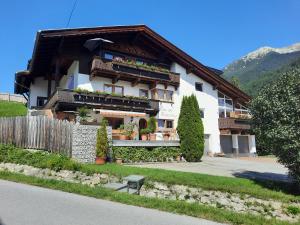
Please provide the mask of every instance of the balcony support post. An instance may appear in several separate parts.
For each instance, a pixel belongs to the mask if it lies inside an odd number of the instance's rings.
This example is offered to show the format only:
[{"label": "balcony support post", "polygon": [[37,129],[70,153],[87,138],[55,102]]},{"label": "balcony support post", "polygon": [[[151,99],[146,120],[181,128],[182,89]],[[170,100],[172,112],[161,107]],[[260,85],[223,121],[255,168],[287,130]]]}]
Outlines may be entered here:
[{"label": "balcony support post", "polygon": [[47,97],[49,98],[51,94],[52,84],[52,82],[51,75],[48,75],[47,91]]}]

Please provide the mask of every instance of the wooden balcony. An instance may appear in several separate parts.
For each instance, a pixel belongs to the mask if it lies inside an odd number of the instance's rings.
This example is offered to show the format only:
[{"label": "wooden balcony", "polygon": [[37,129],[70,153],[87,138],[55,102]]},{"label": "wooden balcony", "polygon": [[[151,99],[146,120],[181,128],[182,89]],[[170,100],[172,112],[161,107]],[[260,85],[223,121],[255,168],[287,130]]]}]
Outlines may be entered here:
[{"label": "wooden balcony", "polygon": [[136,98],[128,96],[115,96],[107,94],[83,93],[78,93],[71,90],[60,90],[58,89],[49,99],[46,103],[43,108],[48,109],[53,108],[60,109],[64,108],[64,110],[76,110],[77,107],[84,105],[88,106],[92,108],[101,109],[107,109],[127,111],[142,112],[148,113],[154,116],[158,112],[159,108],[159,102],[155,100]]},{"label": "wooden balcony", "polygon": [[245,119],[229,118],[219,118],[219,129],[225,129],[242,130],[248,130],[252,127],[250,125],[250,121],[249,119]]},{"label": "wooden balcony", "polygon": [[91,71],[91,79],[96,76],[100,76],[112,78],[114,84],[119,80],[123,80],[132,82],[132,87],[139,83],[152,84],[150,85],[161,83],[159,84],[170,85],[175,86],[176,89],[179,85],[180,81],[180,77],[178,73],[174,73],[166,70],[162,71],[156,70],[154,66],[152,69],[136,65],[126,63],[117,61],[104,61],[99,57],[95,57],[92,62]]},{"label": "wooden balcony", "polygon": [[253,117],[248,113],[242,113],[238,111],[233,111],[235,112],[230,112],[230,118],[243,119],[250,119]]}]

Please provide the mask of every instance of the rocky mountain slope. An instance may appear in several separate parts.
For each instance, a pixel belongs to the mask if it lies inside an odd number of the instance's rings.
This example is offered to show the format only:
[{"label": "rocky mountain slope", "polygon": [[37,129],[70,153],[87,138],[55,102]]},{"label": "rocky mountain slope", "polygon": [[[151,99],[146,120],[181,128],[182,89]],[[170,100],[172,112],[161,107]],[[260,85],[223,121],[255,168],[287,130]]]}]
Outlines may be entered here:
[{"label": "rocky mountain slope", "polygon": [[240,59],[233,62],[224,68],[224,72],[222,76],[229,80],[234,76],[238,78],[240,82],[241,88],[246,92],[251,95],[256,95],[260,88],[264,86],[266,83],[270,82],[275,79],[278,74],[272,76],[273,72],[285,67],[294,62],[298,59],[300,59],[300,43],[296,43],[296,44],[286,47],[281,48],[263,47],[251,52],[245,56]]}]

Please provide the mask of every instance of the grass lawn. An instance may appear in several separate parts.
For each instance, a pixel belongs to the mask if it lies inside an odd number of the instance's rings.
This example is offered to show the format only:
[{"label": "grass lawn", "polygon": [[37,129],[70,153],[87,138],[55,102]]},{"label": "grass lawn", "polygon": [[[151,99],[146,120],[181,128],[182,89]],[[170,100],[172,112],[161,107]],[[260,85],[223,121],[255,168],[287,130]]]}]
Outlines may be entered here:
[{"label": "grass lawn", "polygon": [[27,109],[25,105],[21,103],[16,102],[0,101],[0,117],[6,117],[21,116],[25,116],[27,113]]},{"label": "grass lawn", "polygon": [[[93,188],[80,184],[68,183],[63,181],[49,180],[43,179],[7,172],[0,172],[0,179],[8,180],[23,183],[44,187],[87,196],[118,202],[130,205],[156,209],[173,213],[181,214],[227,223],[233,224],[256,225],[270,224],[279,225],[292,224],[287,222],[271,219],[273,220],[268,220],[260,216],[256,216],[254,215],[237,213],[223,209],[211,207],[194,203],[187,203],[182,201],[151,198],[135,195],[130,195],[126,193],[122,193],[111,191],[111,190],[99,187]],[[113,167],[120,169],[125,167]]]},{"label": "grass lawn", "polygon": [[101,166],[93,164],[82,164],[74,162],[68,158],[53,154],[48,154],[44,152],[35,152],[35,153],[16,148],[14,146],[4,145],[0,145],[0,162],[8,162],[29,165],[41,168],[49,168],[55,170],[59,170],[63,169],[70,170],[79,170],[88,174],[99,173],[105,173],[122,177],[132,174],[144,175],[146,178],[146,182],[151,181],[156,181],[168,184],[174,184],[185,185],[193,187],[202,188],[208,190],[217,190],[231,193],[248,194],[254,197],[265,199],[275,199],[283,202],[300,201],[300,196],[293,191],[293,185],[289,184],[269,181],[261,182],[251,180],[242,178],[234,178],[208,175],[195,173],[172,171],[158,169],[142,168],[113,164],[106,164]]},{"label": "grass lawn", "polygon": [[100,166],[93,164],[83,165],[81,170],[88,173],[100,172],[104,172],[120,176],[126,176],[130,174],[137,174],[146,176],[148,180],[161,182],[169,184],[178,184],[201,188],[208,190],[216,190],[233,193],[248,194],[254,197],[265,199],[276,199],[284,202],[295,201],[300,201],[300,196],[296,194],[295,188],[292,184],[270,181],[257,181],[241,178],[236,178],[217,176],[208,175],[195,173],[174,171],[158,169],[143,168],[113,164],[107,164]]}]

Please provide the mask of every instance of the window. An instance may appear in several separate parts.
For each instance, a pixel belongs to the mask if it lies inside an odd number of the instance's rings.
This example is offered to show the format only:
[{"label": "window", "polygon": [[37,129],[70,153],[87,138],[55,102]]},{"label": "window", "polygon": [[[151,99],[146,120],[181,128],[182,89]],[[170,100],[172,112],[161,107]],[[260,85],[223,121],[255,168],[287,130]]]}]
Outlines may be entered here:
[{"label": "window", "polygon": [[142,97],[148,98],[148,90],[144,89],[139,89],[139,96]]},{"label": "window", "polygon": [[173,128],[173,121],[171,120],[167,120],[166,123],[166,128]]},{"label": "window", "polygon": [[242,106],[239,102],[235,107],[235,111],[239,113],[240,114],[247,114],[245,115],[249,114],[249,111],[246,107]]},{"label": "window", "polygon": [[105,118],[108,122],[109,126],[113,127],[112,128],[112,129],[116,129],[120,128],[121,125],[124,124],[124,120],[125,119],[121,118],[105,117]]},{"label": "window", "polygon": [[114,90],[113,93],[120,95],[123,95],[123,87],[119,86],[114,86]]},{"label": "window", "polygon": [[109,53],[104,53],[104,58],[108,60],[113,60],[113,55]]},{"label": "window", "polygon": [[122,95],[123,97],[124,93],[124,87],[122,86],[113,85],[109,84],[105,84],[104,87],[104,92],[106,92],[112,94]]},{"label": "window", "polygon": [[164,90],[160,89],[157,89],[157,96],[159,100],[164,100],[165,98],[164,94]]},{"label": "window", "polygon": [[200,117],[203,118],[204,118],[204,109],[200,109]]},{"label": "window", "polygon": [[165,99],[168,101],[173,101],[173,91],[167,90],[166,89],[165,94],[166,94]]},{"label": "window", "polygon": [[163,101],[169,101],[169,102],[173,101],[173,94],[174,92],[170,90],[159,89],[155,89],[151,91],[152,97],[154,99],[162,100]]},{"label": "window", "polygon": [[196,81],[195,86],[196,91],[201,91],[202,93],[203,89],[203,84],[201,83],[197,82]]},{"label": "window", "polygon": [[39,96],[38,95],[37,100],[36,106],[39,107],[44,106],[44,105],[47,101],[47,97],[43,97]]},{"label": "window", "polygon": [[173,120],[158,119],[157,122],[158,120],[158,128],[164,129],[165,128],[173,128]]},{"label": "window", "polygon": [[160,128],[164,128],[164,125],[165,121],[161,119],[156,120],[158,121],[158,127]]},{"label": "window", "polygon": [[111,85],[109,85],[105,84],[104,87],[104,92],[112,94],[110,93],[113,93],[113,89]]},{"label": "window", "polygon": [[71,90],[74,89],[74,75],[70,75],[68,79],[67,86],[67,88]]},{"label": "window", "polygon": [[232,99],[223,94],[219,92],[218,95],[219,114],[220,119],[221,118],[230,117],[230,112],[233,112],[233,103]]}]

